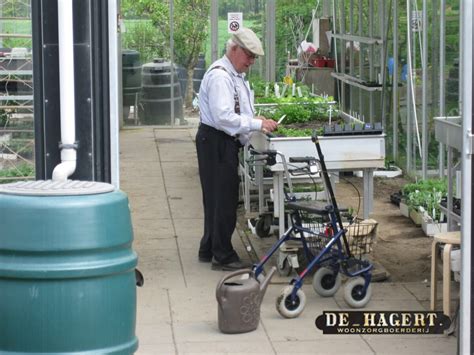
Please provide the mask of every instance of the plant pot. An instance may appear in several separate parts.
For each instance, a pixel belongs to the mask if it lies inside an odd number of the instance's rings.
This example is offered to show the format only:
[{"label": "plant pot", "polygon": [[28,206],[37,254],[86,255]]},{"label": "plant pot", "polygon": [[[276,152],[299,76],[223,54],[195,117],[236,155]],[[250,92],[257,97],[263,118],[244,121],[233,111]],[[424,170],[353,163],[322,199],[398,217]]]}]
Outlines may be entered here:
[{"label": "plant pot", "polygon": [[325,67],[326,65],[326,59],[322,58],[316,58],[318,59],[314,59],[313,64],[314,67]]},{"label": "plant pot", "polygon": [[436,234],[447,232],[447,223],[437,222],[433,221],[433,219],[425,215],[422,218],[421,225],[425,235],[430,236],[430,237],[435,235]]},{"label": "plant pot", "polygon": [[401,201],[399,205],[400,211],[400,212],[403,216],[408,218],[410,217],[409,213],[409,209],[408,205]]},{"label": "plant pot", "polygon": [[422,222],[422,214],[418,211],[414,209],[410,209],[409,212],[409,216],[410,218],[416,226],[420,226]]}]

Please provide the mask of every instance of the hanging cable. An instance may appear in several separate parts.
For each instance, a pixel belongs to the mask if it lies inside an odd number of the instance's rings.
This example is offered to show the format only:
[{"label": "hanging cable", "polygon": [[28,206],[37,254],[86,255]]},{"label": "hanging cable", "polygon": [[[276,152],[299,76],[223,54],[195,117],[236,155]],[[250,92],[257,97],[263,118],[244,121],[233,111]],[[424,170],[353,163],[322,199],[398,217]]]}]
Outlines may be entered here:
[{"label": "hanging cable", "polygon": [[[408,79],[410,80],[410,84],[412,100],[413,110],[415,122],[415,126],[417,135],[418,147],[420,158],[422,158],[421,143],[420,135],[419,131],[416,106],[414,86],[413,77],[412,59],[411,36],[411,25],[410,21],[407,21],[407,33],[408,39],[407,37],[408,51]],[[411,10],[409,1],[407,1],[407,16]]]}]

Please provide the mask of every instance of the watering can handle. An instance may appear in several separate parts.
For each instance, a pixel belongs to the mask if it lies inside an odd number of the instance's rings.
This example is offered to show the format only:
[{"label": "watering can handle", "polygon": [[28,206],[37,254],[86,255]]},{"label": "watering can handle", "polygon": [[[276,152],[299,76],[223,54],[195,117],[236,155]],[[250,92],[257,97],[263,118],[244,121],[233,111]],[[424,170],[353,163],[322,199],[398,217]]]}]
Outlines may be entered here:
[{"label": "watering can handle", "polygon": [[250,274],[252,270],[248,269],[239,269],[241,270],[237,270],[230,273],[221,279],[216,288],[216,299],[219,300],[219,291],[226,280],[227,280],[233,277],[243,274]]}]

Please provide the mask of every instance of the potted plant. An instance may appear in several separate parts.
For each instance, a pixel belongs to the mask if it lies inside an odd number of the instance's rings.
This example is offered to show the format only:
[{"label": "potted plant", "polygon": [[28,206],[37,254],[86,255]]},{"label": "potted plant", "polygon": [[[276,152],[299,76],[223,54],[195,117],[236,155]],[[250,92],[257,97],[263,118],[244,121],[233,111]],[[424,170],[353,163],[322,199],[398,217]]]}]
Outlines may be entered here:
[{"label": "potted plant", "polygon": [[[427,235],[432,235],[439,232],[442,232],[446,227],[440,224],[445,224],[445,217],[440,208],[441,199],[447,195],[447,184],[445,179],[429,179],[410,184],[405,185],[402,190],[408,208],[408,212],[410,217],[416,225],[421,225]],[[402,206],[402,202],[400,202],[400,206]]]},{"label": "potted plant", "polygon": [[406,217],[409,218],[410,208],[408,200],[409,195],[417,190],[417,186],[416,183],[410,183],[403,186],[400,192],[401,193],[400,198],[399,206],[401,214]]}]

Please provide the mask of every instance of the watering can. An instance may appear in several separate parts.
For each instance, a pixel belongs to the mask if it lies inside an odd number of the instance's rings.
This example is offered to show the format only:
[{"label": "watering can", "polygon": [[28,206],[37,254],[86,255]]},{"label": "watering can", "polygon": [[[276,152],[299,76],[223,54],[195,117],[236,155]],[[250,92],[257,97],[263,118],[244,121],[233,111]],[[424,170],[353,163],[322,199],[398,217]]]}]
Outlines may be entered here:
[{"label": "watering can", "polygon": [[[216,292],[216,296],[218,303],[218,325],[221,332],[226,333],[243,333],[252,331],[257,328],[260,318],[260,306],[268,285],[276,269],[273,266],[269,273],[264,277],[256,277],[254,272],[248,269],[237,270],[224,276],[217,285]],[[240,275],[248,275],[248,278],[241,278],[230,280]]]}]

